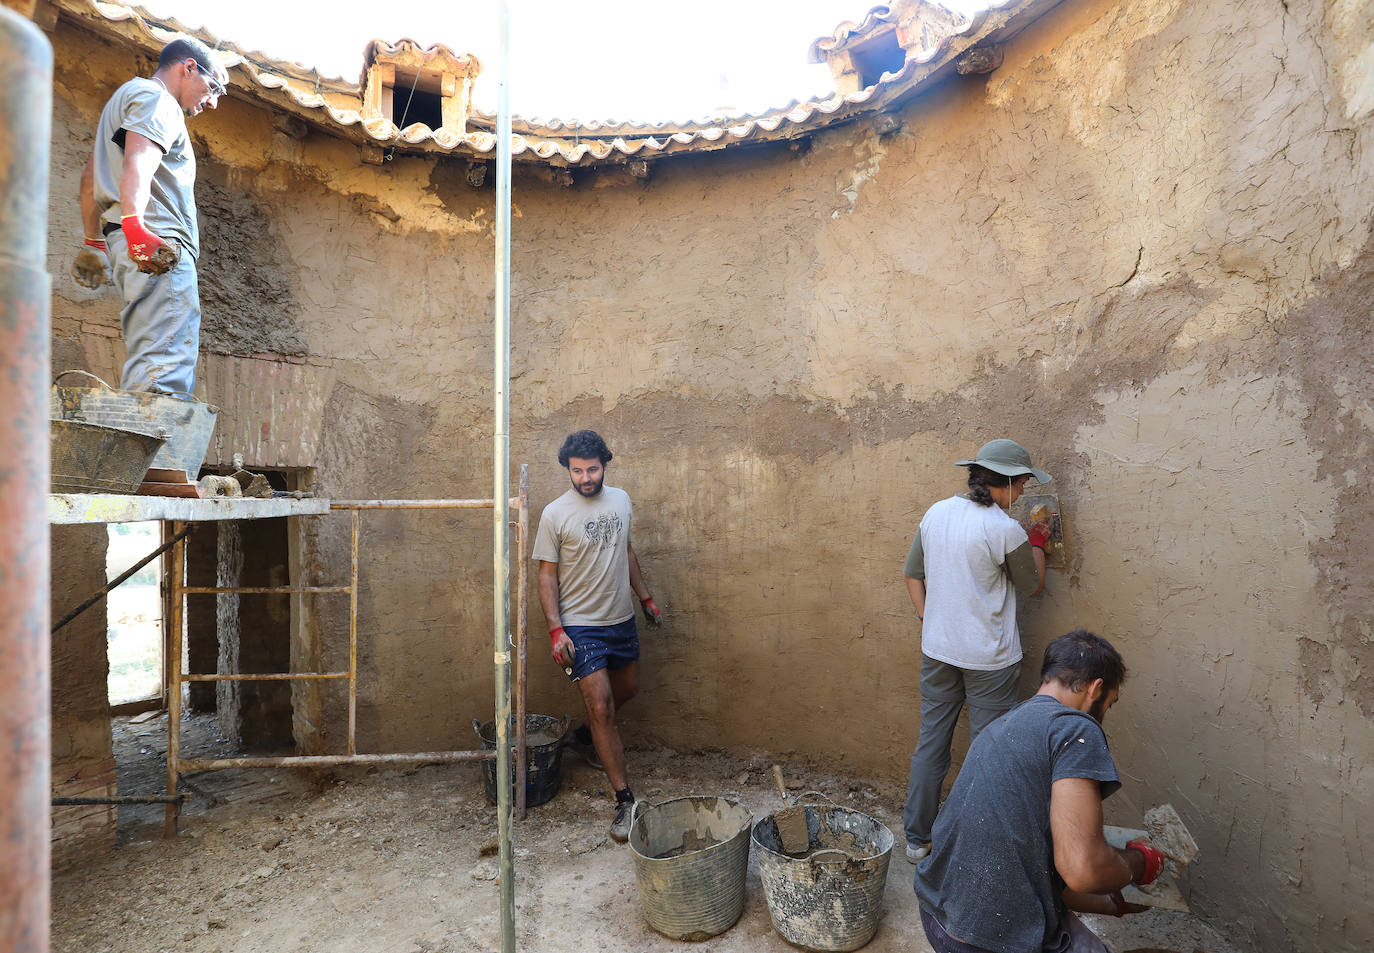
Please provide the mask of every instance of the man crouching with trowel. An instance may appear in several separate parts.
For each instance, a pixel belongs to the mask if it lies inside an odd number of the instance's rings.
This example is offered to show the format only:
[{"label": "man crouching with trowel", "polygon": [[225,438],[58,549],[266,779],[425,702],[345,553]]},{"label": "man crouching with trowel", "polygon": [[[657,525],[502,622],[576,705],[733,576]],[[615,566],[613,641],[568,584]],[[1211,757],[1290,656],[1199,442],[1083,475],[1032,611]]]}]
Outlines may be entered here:
[{"label": "man crouching with trowel", "polygon": [[1122,886],[1151,884],[1164,869],[1164,855],[1143,838],[1116,849],[1104,839],[1102,801],[1121,786],[1101,723],[1118,698],[1126,669],[1120,656],[1106,640],[1080,629],[1054,640],[1045,650],[1040,691],[988,726],[973,743],[956,782],[935,823],[935,851],[917,866],[914,884],[925,934],[936,953],[1109,953],[1108,948],[1070,910],[1120,915],[1144,910],[1121,899]]},{"label": "man crouching with trowel", "polygon": [[553,657],[579,687],[586,711],[588,735],[576,740],[593,745],[616,796],[617,806],[609,835],[619,842],[628,839],[634,800],[627,778],[624,751],[614,716],[637,693],[639,645],[634,606],[636,597],[650,625],[660,625],[662,616],[642,578],[638,559],[630,543],[632,508],[628,495],[621,489],[604,485],[604,469],[613,456],[603,439],[594,431],[582,430],[568,436],[558,454],[559,465],[566,467],[573,486],[543,509],[531,557],[540,562],[538,580],[541,605],[549,626]]},{"label": "man crouching with trowel", "polygon": [[106,103],[97,128],[94,150],[81,179],[80,203],[86,243],[73,266],[73,277],[84,286],[97,289],[105,280],[107,256],[123,301],[121,323],[128,356],[121,375],[122,390],[189,394],[193,392],[201,316],[196,265],[200,250],[194,187],[197,165],[184,118],[216,107],[227,76],[201,41],[184,37],[168,43],[161,52],[158,67],[151,78],[135,78],[122,85]]}]

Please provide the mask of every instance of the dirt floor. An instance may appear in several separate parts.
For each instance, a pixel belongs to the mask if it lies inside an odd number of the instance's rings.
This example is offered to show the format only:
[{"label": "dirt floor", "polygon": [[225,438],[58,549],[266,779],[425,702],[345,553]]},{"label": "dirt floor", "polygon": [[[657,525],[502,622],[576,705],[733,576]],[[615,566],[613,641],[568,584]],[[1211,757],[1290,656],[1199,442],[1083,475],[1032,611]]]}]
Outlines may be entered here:
[{"label": "dirt floor", "polygon": [[[161,807],[121,812],[121,848],[54,878],[52,949],[58,953],[147,953],[169,949],[197,953],[344,953],[451,953],[500,949],[498,874],[494,849],[495,809],[485,798],[477,765],[447,765],[402,770],[339,772],[318,779],[299,772],[213,772],[187,777],[190,798],[176,840],[160,838]],[[778,953],[795,950],[774,932],[752,857],[742,918],[722,936],[692,945],[654,934],[642,917],[630,851],[606,836],[612,808],[602,774],[568,751],[559,794],[515,826],[517,949],[560,953],[691,950]],[[660,749],[629,752],[638,795],[653,801],[695,792],[731,797],[761,816],[779,807],[768,760],[715,753],[683,753]],[[1197,918],[1177,913],[1152,912],[1124,919],[1088,918],[1091,925],[1117,952],[1242,953]],[[867,951],[927,951],[911,892],[912,867],[898,853],[891,859],[881,924]],[[122,718],[115,729],[123,792],[161,790],[159,759],[165,757],[165,715],[133,725]],[[897,786],[829,775],[792,764],[787,773],[843,805],[864,811],[898,831],[901,790]],[[201,716],[188,722],[184,735],[189,750],[227,752],[228,742],[215,736],[214,720]]]}]

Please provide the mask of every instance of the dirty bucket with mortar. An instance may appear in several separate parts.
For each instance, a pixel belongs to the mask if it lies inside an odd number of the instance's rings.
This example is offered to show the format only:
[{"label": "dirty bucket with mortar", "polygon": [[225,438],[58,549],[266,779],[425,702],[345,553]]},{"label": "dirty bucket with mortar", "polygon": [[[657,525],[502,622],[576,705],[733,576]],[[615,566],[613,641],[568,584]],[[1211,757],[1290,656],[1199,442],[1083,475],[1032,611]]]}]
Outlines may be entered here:
[{"label": "dirty bucket with mortar", "polygon": [[[54,420],[74,420],[110,427],[145,432],[166,431],[166,442],[151,462],[153,469],[184,470],[191,481],[196,479],[206,457],[216,423],[218,408],[195,399],[190,395],[171,395],[117,390],[95,375],[79,370],[68,370],[57,374],[50,392],[50,418]],[[59,382],[70,375],[88,378],[100,386],[96,387],[65,386]]]},{"label": "dirty bucket with mortar", "polygon": [[78,421],[50,420],[50,488],[53,493],[85,493],[136,494],[153,459],[165,444],[166,432],[147,433]]},{"label": "dirty bucket with mortar", "polygon": [[637,802],[628,839],[634,861],[635,874],[646,921],[659,933],[678,940],[703,940],[728,930],[742,914],[749,852],[749,831],[754,818],[749,809],[736,802],[715,796],[686,796],[643,807]]},{"label": "dirty bucket with mortar", "polygon": [[[525,714],[527,768],[525,789],[527,807],[545,803],[554,797],[560,787],[561,759],[571,719],[537,714]],[[494,719],[483,723],[474,718],[473,727],[484,749],[496,750],[496,723]],[[497,802],[496,779],[496,763],[494,759],[481,762],[486,796],[493,803]],[[514,726],[512,721],[511,746],[514,753]]]},{"label": "dirty bucket with mortar", "polygon": [[867,814],[835,806],[808,805],[804,807],[808,836],[806,849],[796,854],[785,853],[775,814],[768,815],[754,825],[752,835],[767,906],[776,931],[790,943],[813,951],[852,951],[870,942],[878,926],[894,836],[884,824]]}]

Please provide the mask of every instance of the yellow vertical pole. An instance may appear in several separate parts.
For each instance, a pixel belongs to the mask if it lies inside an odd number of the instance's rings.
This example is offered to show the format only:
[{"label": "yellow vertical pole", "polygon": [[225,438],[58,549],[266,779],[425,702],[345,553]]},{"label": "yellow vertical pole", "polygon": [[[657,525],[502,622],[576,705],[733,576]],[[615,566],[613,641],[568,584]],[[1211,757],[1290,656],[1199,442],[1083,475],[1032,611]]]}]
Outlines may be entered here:
[{"label": "yellow vertical pole", "polygon": [[[171,551],[169,578],[170,612],[166,638],[169,679],[167,700],[168,722],[167,755],[167,795],[177,795],[179,776],[179,738],[180,734],[183,664],[183,634],[184,630],[186,541],[184,537],[176,541]],[[180,804],[174,800],[165,806],[164,834],[169,837],[176,836]],[[173,521],[172,528],[173,535],[181,531],[185,524]]]},{"label": "yellow vertical pole", "polygon": [[359,533],[360,511],[355,509],[351,511],[351,565],[349,619],[349,658],[348,681],[349,688],[348,711],[348,755],[356,754],[356,708],[357,686],[357,629],[359,574]]},{"label": "yellow vertical pole", "polygon": [[527,586],[528,480],[528,465],[521,464],[517,519],[517,620],[515,643],[516,652],[515,661],[515,714],[516,734],[515,757],[516,772],[515,783],[515,816],[522,821],[526,817],[527,803],[526,781],[528,772],[526,715],[527,711],[527,658],[525,637],[527,621],[527,609],[526,590]]}]

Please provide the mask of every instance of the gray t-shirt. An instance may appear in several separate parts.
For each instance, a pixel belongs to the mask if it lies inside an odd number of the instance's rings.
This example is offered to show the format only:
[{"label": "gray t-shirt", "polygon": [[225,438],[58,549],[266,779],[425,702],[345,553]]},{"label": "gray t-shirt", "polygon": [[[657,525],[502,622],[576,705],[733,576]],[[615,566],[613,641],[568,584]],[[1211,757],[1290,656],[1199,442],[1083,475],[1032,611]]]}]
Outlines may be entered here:
[{"label": "gray t-shirt", "polygon": [[119,226],[121,221],[120,187],[126,132],[133,131],[145,136],[162,150],[163,156],[150,184],[150,196],[142,220],[148,229],[163,239],[174,238],[193,259],[199,259],[198,221],[194,196],[196,161],[181,107],[161,83],[153,79],[135,78],[120,86],[103,108],[97,129],[94,152],[94,199],[102,210],[101,223]]},{"label": "gray t-shirt", "polygon": [[628,495],[618,488],[605,486],[595,498],[586,498],[572,488],[546,506],[542,512],[532,553],[533,559],[558,564],[559,614],[562,625],[614,625],[634,617],[635,602],[629,579],[628,547],[633,509]]},{"label": "gray t-shirt", "polygon": [[1037,578],[1025,529],[996,505],[982,506],[962,495],[936,502],[923,517],[904,570],[906,577],[925,580],[927,587],[924,618],[921,631],[921,652],[930,658],[965,669],[981,671],[1000,670],[1016,663],[1023,656],[1016,619],[1016,588],[1020,578],[1028,575],[1024,564],[1014,580],[1010,572],[1016,564],[1030,558],[1029,573]]},{"label": "gray t-shirt", "polygon": [[998,953],[1034,953],[1056,937],[1065,909],[1061,896],[1066,886],[1054,866],[1050,819],[1052,782],[1070,777],[1097,780],[1104,800],[1121,787],[1102,727],[1094,719],[1045,695],[1035,695],[986,727],[974,742],[932,831],[933,853],[916,867],[914,888],[921,906],[935,915],[947,932],[961,941]]}]

